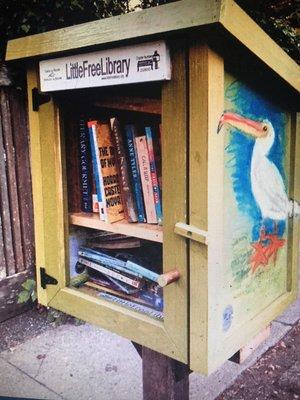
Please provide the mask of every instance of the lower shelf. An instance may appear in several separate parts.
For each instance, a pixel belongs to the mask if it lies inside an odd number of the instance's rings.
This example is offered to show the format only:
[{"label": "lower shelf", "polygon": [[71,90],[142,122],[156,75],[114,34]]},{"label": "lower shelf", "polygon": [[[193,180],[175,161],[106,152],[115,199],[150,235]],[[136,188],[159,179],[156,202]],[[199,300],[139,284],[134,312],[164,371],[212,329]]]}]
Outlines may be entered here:
[{"label": "lower shelf", "polygon": [[139,238],[151,241],[162,243],[163,241],[163,234],[162,227],[158,225],[145,224],[141,223],[129,223],[125,220],[124,220],[110,224],[100,220],[98,214],[94,213],[71,213],[69,216],[69,220],[70,224],[84,227],[99,230],[122,234]]}]

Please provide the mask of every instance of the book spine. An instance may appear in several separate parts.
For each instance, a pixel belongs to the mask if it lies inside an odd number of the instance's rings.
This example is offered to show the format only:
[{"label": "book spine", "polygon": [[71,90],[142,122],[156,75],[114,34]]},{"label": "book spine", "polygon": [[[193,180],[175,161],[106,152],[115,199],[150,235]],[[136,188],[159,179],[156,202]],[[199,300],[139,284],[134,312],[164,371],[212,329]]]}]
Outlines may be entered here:
[{"label": "book spine", "polygon": [[155,206],[153,188],[151,177],[150,163],[149,158],[146,136],[140,136],[135,138],[136,147],[141,179],[144,200],[146,213],[146,217],[147,223],[157,223],[156,211]]},{"label": "book spine", "polygon": [[152,131],[150,127],[145,127],[145,131],[147,140],[147,144],[149,157],[151,176],[153,190],[156,213],[157,219],[159,224],[162,225],[162,208],[160,192],[158,181],[158,177],[156,168],[154,152],[153,143],[153,138]]},{"label": "book spine", "polygon": [[129,159],[131,169],[133,188],[134,193],[135,197],[138,216],[138,222],[145,222],[145,213],[143,201],[141,182],[139,169],[138,166],[135,147],[135,130],[133,125],[125,125],[125,130],[126,134],[127,144]]},{"label": "book spine", "polygon": [[78,260],[79,263],[95,270],[103,274],[123,282],[138,289],[141,287],[142,282],[141,280],[133,279],[129,277],[125,276],[120,273],[105,267],[105,266],[96,263],[81,257]]},{"label": "book spine", "polygon": [[144,306],[140,304],[112,295],[108,293],[101,292],[100,294],[99,292],[99,296],[107,300],[121,305],[134,310],[158,319],[162,320],[164,317],[163,312],[155,310],[149,307]]},{"label": "book spine", "polygon": [[150,280],[157,283],[158,282],[159,274],[156,273],[131,261],[128,260],[126,263],[125,268],[132,273],[138,274],[146,279]]},{"label": "book spine", "polygon": [[91,152],[92,158],[93,172],[94,176],[97,195],[98,202],[99,206],[99,211],[100,219],[103,220],[105,219],[105,213],[103,199],[103,192],[101,188],[102,185],[103,188],[103,184],[101,185],[101,170],[99,154],[99,150],[95,140],[95,129],[96,129],[95,125],[95,121],[89,121],[88,123]]},{"label": "book spine", "polygon": [[84,212],[92,212],[92,192],[90,170],[90,163],[89,140],[88,133],[85,121],[83,118],[80,118],[79,123],[79,159],[80,173],[81,195],[81,210]]},{"label": "book spine", "polygon": [[96,136],[95,141],[99,150],[99,154],[103,187],[102,198],[104,202],[105,216],[105,222],[112,223],[124,219],[124,212],[119,181],[119,174],[116,161],[116,152],[113,144],[111,130],[109,123],[103,123],[97,120],[96,127]]},{"label": "book spine", "polygon": [[89,251],[79,250],[78,255],[86,258],[90,260],[95,262],[100,263],[110,268],[112,268],[118,271],[126,273],[129,273],[137,278],[144,278],[143,274],[138,273],[133,270],[130,270],[126,268],[126,263],[123,261],[113,258],[100,255]]},{"label": "book spine", "polygon": [[112,136],[116,150],[116,158],[119,170],[120,186],[124,208],[125,219],[129,222],[138,222],[137,214],[135,202],[131,186],[127,162],[125,152],[121,130],[119,122],[116,118],[111,118],[110,120]]}]

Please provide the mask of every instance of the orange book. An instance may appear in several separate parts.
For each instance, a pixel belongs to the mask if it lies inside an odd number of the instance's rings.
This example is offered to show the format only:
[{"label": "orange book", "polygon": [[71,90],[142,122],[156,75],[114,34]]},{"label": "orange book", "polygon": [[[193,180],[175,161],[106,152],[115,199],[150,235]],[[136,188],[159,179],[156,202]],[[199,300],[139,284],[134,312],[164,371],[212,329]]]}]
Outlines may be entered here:
[{"label": "orange book", "polygon": [[116,162],[116,151],[112,139],[110,127],[109,123],[103,123],[99,121],[93,121],[88,123],[94,126],[94,139],[95,153],[97,160],[100,188],[104,211],[104,221],[110,223],[124,219],[124,214],[121,194],[119,182],[119,174]]},{"label": "orange book", "polygon": [[146,213],[146,217],[147,223],[158,223],[157,219],[155,205],[153,187],[152,183],[150,165],[148,149],[146,136],[135,137],[137,155],[140,173],[144,200],[145,207]]}]

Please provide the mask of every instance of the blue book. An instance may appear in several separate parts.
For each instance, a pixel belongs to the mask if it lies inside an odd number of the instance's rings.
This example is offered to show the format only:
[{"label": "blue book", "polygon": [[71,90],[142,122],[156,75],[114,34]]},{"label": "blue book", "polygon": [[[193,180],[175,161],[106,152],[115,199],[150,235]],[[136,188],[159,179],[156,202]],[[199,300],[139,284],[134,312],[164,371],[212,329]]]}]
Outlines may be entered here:
[{"label": "blue book", "polygon": [[97,195],[97,200],[99,205],[99,209],[100,219],[104,221],[104,213],[102,195],[100,178],[100,169],[99,162],[100,164],[99,155],[95,153],[98,148],[96,142],[95,144],[94,132],[93,130],[95,125],[94,121],[90,121],[89,123],[88,121],[88,126],[90,145],[92,160],[93,170],[93,174],[94,176]]},{"label": "blue book", "polygon": [[125,129],[129,159],[130,168],[131,172],[132,180],[132,186],[134,193],[136,203],[138,218],[138,222],[146,222],[144,205],[142,191],[141,181],[136,152],[135,147],[135,140],[136,134],[134,125],[129,124],[125,125]]},{"label": "blue book", "polygon": [[155,162],[155,160],[153,142],[153,137],[151,127],[145,127],[145,130],[147,141],[148,150],[150,166],[151,178],[154,196],[154,200],[157,219],[159,224],[162,225],[162,220],[163,218],[162,213],[162,209],[161,196],[158,181],[157,172]]},{"label": "blue book", "polygon": [[159,275],[151,270],[129,260],[125,261],[119,259],[108,255],[99,251],[84,247],[81,247],[78,251],[78,255],[86,258],[92,261],[94,261],[106,266],[117,270],[121,272],[129,273],[134,276],[140,278],[144,278],[152,281],[157,283],[158,281]]},{"label": "blue book", "polygon": [[84,212],[92,212],[92,186],[90,170],[90,162],[91,156],[89,144],[89,136],[85,120],[86,119],[80,118],[79,123],[79,152],[80,160],[79,158],[80,174],[81,196],[81,210]]}]

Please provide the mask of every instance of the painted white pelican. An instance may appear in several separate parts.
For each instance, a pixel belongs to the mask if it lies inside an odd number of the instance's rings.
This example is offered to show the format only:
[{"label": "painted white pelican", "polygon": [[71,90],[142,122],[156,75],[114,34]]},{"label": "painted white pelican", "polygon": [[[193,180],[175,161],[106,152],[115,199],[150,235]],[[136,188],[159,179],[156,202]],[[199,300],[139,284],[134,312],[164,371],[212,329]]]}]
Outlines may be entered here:
[{"label": "painted white pelican", "polygon": [[300,212],[300,206],[298,203],[288,199],[283,179],[277,167],[268,157],[268,155],[274,143],[275,137],[274,128],[269,120],[255,121],[232,112],[225,112],[221,117],[219,124],[218,133],[223,125],[227,124],[232,127],[255,138],[255,142],[252,155],[250,176],[251,178],[251,187],[254,198],[261,211],[263,219],[269,218],[276,223]]}]

